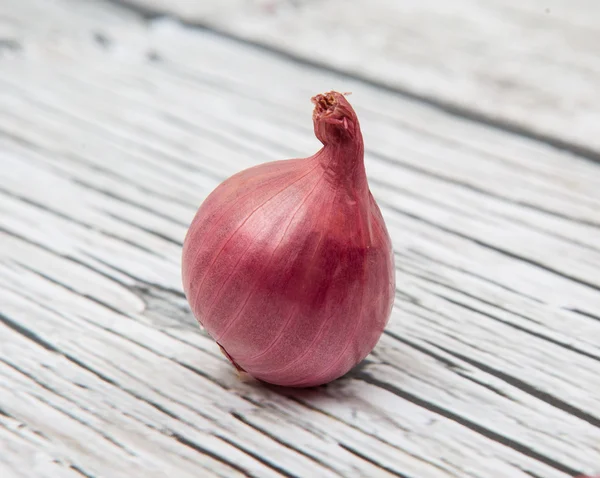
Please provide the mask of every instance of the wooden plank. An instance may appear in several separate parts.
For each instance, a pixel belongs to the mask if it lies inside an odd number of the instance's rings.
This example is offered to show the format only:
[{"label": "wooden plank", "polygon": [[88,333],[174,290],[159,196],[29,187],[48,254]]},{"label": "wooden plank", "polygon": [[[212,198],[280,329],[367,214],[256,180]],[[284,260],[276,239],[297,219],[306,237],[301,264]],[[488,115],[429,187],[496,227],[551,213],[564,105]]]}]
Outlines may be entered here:
[{"label": "wooden plank", "polygon": [[480,2],[476,0],[438,1],[357,0],[350,4],[343,0],[272,0],[257,2],[230,0],[226,2],[192,2],[185,0],[112,0],[132,7],[148,15],[173,14],[188,23],[208,27],[275,50],[309,63],[321,65],[395,90],[467,117],[475,118],[600,159],[600,138],[597,133],[600,122],[600,98],[596,91],[600,76],[598,59],[600,39],[600,4],[594,0],[560,0],[527,2],[499,0]]},{"label": "wooden plank", "polygon": [[[596,164],[542,144],[486,127],[356,81],[285,60],[255,48],[164,19],[149,21],[122,8],[94,2],[28,0],[0,7],[2,33],[18,46],[0,62],[0,228],[0,445],[0,471],[11,476],[117,476],[251,476],[562,477],[595,470],[600,462],[600,286],[599,265],[600,173]],[[240,169],[268,160],[309,155],[319,147],[311,132],[309,96],[331,88],[351,90],[367,139],[367,173],[391,231],[397,258],[397,300],[387,332],[368,361],[344,379],[316,390],[284,390],[238,379],[213,342],[198,329],[181,292],[179,265],[182,238],[198,204],[221,180]]]}]

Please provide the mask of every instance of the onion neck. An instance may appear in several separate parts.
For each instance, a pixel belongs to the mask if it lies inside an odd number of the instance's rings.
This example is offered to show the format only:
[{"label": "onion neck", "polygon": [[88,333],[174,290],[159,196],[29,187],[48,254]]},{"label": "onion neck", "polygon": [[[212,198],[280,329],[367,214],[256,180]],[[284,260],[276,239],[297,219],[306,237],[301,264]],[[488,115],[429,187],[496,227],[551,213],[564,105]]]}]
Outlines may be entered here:
[{"label": "onion neck", "polygon": [[373,240],[371,225],[369,189],[364,164],[364,144],[357,116],[352,107],[342,94],[333,91],[312,98],[315,108],[313,114],[314,129],[316,137],[323,143],[324,147],[317,155],[327,177],[336,190],[343,189],[346,194],[346,200],[349,204],[358,206],[359,227],[365,246],[369,247]]},{"label": "onion neck", "polygon": [[312,98],[315,108],[313,114],[314,129],[316,137],[323,143],[324,147],[319,153],[319,158],[326,173],[332,183],[346,188],[351,196],[355,196],[359,200],[364,200],[368,193],[368,187],[364,164],[364,144],[357,116],[350,104],[341,93],[332,91]]}]

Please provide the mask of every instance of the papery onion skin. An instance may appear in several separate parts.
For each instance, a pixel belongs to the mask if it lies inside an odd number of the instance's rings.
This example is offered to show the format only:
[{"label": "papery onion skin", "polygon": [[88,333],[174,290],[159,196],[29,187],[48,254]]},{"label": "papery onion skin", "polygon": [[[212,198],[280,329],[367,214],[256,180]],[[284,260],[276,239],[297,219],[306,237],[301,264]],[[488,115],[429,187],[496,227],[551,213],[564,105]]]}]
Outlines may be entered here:
[{"label": "papery onion skin", "polygon": [[312,98],[315,105],[313,116],[315,135],[325,146],[311,157],[266,163],[243,171],[224,181],[204,201],[189,228],[183,247],[182,270],[184,291],[195,316],[238,368],[263,381],[283,386],[306,387],[323,384],[342,376],[369,354],[379,339],[389,318],[395,293],[394,260],[390,238],[380,211],[369,190],[365,172],[363,140],[356,114],[344,96],[335,91]]}]

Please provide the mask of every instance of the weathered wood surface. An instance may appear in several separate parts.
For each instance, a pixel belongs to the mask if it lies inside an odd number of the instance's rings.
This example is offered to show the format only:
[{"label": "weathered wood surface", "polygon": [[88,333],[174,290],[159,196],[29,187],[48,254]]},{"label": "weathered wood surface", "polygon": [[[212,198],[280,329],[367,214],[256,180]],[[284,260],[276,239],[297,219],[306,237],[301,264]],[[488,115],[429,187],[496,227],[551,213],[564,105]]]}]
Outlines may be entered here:
[{"label": "weathered wood surface", "polygon": [[[0,477],[240,476],[459,477],[561,478],[600,468],[600,166],[544,144],[478,124],[349,78],[291,62],[262,50],[166,19],[149,19],[110,3],[72,0],[0,2],[0,229]],[[309,96],[332,88],[350,92],[364,128],[369,180],[392,234],[397,260],[397,299],[388,330],[367,362],[343,379],[314,390],[284,390],[238,379],[215,345],[196,325],[180,289],[180,247],[186,229],[199,203],[225,176],[262,161],[309,155],[320,146],[312,134]]]},{"label": "weathered wood surface", "polygon": [[440,107],[468,117],[480,119],[529,136],[539,137],[553,144],[600,159],[600,94],[600,3],[596,0],[460,0],[456,1],[434,0],[262,0],[258,1],[232,0],[213,2],[182,0],[111,0],[133,6],[146,14],[172,14],[191,24],[205,25],[271,48],[307,62],[326,66],[422,99]]}]

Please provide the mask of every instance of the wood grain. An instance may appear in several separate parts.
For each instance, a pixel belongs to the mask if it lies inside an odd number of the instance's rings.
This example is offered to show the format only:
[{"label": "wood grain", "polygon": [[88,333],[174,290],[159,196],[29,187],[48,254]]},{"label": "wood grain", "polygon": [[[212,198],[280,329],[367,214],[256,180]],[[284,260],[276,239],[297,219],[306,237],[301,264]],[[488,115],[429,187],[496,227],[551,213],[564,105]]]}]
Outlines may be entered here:
[{"label": "wood grain", "polygon": [[400,92],[409,97],[418,98],[446,111],[482,121],[600,160],[600,139],[598,135],[600,120],[600,100],[596,86],[600,80],[600,62],[598,58],[600,39],[600,4],[593,0],[541,0],[522,2],[517,0],[461,1],[359,0],[349,3],[343,0],[283,0],[199,2],[184,0],[112,0],[132,7],[149,16],[164,14],[173,15],[188,23],[210,28],[266,47],[298,60],[325,67]]},{"label": "wood grain", "polygon": [[[150,19],[118,6],[100,2],[27,0],[0,4],[0,34],[13,45],[0,60],[0,472],[4,476],[212,476],[517,477],[567,477],[600,467],[600,185],[599,165],[544,144],[479,124],[350,78],[291,62],[265,51],[166,19]],[[179,281],[182,237],[199,203],[222,180],[240,169],[268,160],[310,155],[320,146],[312,134],[310,95],[333,88],[351,92],[365,133],[368,177],[392,234],[398,267],[396,304],[386,333],[370,358],[341,381],[313,390],[285,390],[239,379],[190,314]]]}]

